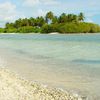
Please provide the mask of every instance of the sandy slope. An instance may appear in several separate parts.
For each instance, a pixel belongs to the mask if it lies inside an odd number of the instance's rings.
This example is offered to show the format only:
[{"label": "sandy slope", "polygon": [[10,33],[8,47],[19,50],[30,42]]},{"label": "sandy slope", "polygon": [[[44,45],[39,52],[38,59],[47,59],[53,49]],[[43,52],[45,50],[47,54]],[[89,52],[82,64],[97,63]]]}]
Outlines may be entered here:
[{"label": "sandy slope", "polygon": [[48,86],[38,85],[40,84],[30,82],[20,78],[17,78],[19,77],[9,71],[4,69],[0,69],[0,100],[82,100],[81,97],[80,97],[77,95],[73,95],[68,93],[68,92],[57,89],[46,87]]}]

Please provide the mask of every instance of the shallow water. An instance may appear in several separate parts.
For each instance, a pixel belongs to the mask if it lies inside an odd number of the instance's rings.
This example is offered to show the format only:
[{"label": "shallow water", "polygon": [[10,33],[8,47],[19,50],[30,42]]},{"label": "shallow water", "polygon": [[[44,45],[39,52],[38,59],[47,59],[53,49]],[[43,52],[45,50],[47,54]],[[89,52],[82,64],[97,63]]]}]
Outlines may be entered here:
[{"label": "shallow water", "polygon": [[33,81],[33,80],[41,83],[63,88],[69,90],[71,90],[83,93],[85,95],[93,95],[91,96],[96,97],[98,98],[94,100],[99,100],[100,94],[100,43],[100,34],[86,34],[63,35],[58,34],[56,35],[52,35],[28,34],[30,35],[24,34],[11,34],[7,35],[1,34],[0,37],[0,66],[2,67],[6,67],[14,71],[19,74],[23,77],[29,80]]}]

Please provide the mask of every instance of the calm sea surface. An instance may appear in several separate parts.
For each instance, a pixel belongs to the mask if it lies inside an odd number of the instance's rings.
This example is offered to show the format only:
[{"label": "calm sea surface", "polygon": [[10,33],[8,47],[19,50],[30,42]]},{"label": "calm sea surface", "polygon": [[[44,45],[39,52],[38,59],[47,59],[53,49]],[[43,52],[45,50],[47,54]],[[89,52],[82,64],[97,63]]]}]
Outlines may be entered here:
[{"label": "calm sea surface", "polygon": [[100,34],[83,34],[77,35],[79,34],[69,35],[52,35],[28,34],[30,35],[24,34],[11,34],[7,35],[1,34],[0,37],[0,66],[8,68],[17,73],[28,80],[35,81],[52,86],[60,87],[69,90],[71,90],[83,93],[85,95],[91,95],[94,97],[98,97],[94,100],[100,100]]}]

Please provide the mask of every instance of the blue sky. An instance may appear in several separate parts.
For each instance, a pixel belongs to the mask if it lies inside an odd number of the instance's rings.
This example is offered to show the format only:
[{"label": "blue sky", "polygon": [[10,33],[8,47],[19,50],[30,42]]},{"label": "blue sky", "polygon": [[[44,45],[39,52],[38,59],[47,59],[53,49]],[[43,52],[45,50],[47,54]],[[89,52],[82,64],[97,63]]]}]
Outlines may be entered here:
[{"label": "blue sky", "polygon": [[44,16],[48,11],[54,11],[52,12],[56,15],[58,15],[64,12],[65,13],[72,13],[77,14],[81,12],[83,12],[85,15],[87,23],[88,22],[93,22],[99,24],[100,24],[100,0],[0,0],[0,27],[5,26],[3,25],[7,22],[12,22],[19,18],[32,17],[40,16]]}]

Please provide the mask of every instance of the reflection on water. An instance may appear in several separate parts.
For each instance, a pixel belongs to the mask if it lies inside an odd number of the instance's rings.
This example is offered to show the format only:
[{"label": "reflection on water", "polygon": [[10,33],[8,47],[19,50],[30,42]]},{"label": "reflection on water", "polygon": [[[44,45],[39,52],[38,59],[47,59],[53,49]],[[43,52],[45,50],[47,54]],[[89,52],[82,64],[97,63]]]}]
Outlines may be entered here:
[{"label": "reflection on water", "polygon": [[49,84],[53,86],[61,87],[65,89],[79,90],[88,94],[92,94],[100,96],[100,69],[100,35],[94,34],[96,35],[38,35],[31,35],[33,34],[27,35],[18,35],[12,34],[14,35],[0,35],[0,66],[7,67],[19,74],[23,77],[28,79],[31,80],[37,81],[45,84]]}]

